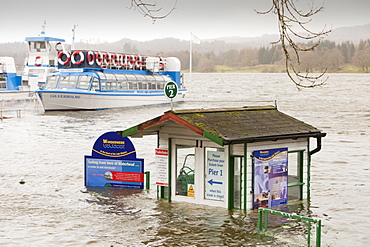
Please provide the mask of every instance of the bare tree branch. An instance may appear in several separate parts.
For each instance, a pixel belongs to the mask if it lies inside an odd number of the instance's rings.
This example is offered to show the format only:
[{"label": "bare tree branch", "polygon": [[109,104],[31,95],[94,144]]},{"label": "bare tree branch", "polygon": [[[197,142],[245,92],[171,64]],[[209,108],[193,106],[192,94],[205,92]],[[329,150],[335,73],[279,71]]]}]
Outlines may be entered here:
[{"label": "bare tree branch", "polygon": [[[305,25],[311,22],[311,17],[323,10],[323,6],[315,9],[313,1],[307,12],[300,11],[294,2],[298,0],[272,0],[272,5],[270,9],[266,11],[255,11],[259,14],[267,14],[272,13],[276,15],[278,19],[279,31],[279,40],[272,43],[273,44],[281,44],[285,57],[285,70],[288,76],[298,88],[310,88],[323,85],[326,81],[328,77],[324,77],[326,70],[317,75],[311,76],[307,73],[302,73],[295,68],[295,63],[300,64],[300,52],[312,51],[318,46],[323,36],[328,34],[332,30],[325,31],[324,29],[319,32],[314,32],[308,29]],[[318,40],[311,45],[299,45],[297,39],[306,40]],[[298,27],[302,31],[306,33],[306,36],[300,34],[294,29]]]},{"label": "bare tree branch", "polygon": [[177,0],[175,0],[174,4],[171,9],[164,13],[161,12],[163,12],[163,8],[157,6],[157,4],[155,1],[151,3],[150,0],[131,0],[131,4],[130,8],[138,10],[144,17],[148,17],[152,19],[154,23],[157,19],[163,19],[165,18],[173,12],[176,8],[177,4]]}]

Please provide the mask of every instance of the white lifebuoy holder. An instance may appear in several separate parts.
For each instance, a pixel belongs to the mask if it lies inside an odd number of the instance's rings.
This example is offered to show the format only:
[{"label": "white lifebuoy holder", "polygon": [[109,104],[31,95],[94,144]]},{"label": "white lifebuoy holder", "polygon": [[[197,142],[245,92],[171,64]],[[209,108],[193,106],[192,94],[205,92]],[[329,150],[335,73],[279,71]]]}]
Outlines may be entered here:
[{"label": "white lifebuoy holder", "polygon": [[100,53],[99,51],[95,53],[96,57],[95,55],[95,60],[98,66],[101,66],[103,62],[103,57],[101,53],[101,51]]},{"label": "white lifebuoy holder", "polygon": [[[60,52],[58,56],[58,63],[62,65],[66,65],[70,60],[70,54],[68,52],[62,51],[64,52]],[[62,60],[63,55],[67,56],[66,57],[65,61]]]},{"label": "white lifebuoy holder", "polygon": [[35,59],[35,65],[37,66],[41,66],[41,65],[43,62],[43,60],[41,56],[36,56]]},{"label": "white lifebuoy holder", "polygon": [[90,51],[88,51],[86,55],[88,64],[91,66],[94,64],[95,56],[94,52]]},{"label": "white lifebuoy holder", "polygon": [[[74,65],[81,65],[79,64],[83,63],[84,59],[84,55],[83,52],[79,51],[74,51],[72,55],[71,56],[71,60]],[[75,58],[76,55],[79,55],[80,56],[80,60],[76,61]]]},{"label": "white lifebuoy holder", "polygon": [[111,54],[108,52],[107,51],[104,55],[104,64],[108,66],[109,64],[110,66],[111,60]]}]

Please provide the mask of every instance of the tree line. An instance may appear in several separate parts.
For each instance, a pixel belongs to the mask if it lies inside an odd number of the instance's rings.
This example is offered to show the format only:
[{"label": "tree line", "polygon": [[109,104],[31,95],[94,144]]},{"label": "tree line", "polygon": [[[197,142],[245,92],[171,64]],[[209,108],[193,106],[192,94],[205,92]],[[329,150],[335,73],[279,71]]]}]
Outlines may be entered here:
[{"label": "tree line", "polygon": [[[284,72],[285,57],[282,50],[281,46],[277,45],[264,46],[260,47],[246,47],[242,49],[232,49],[217,51],[205,51],[204,47],[208,45],[206,41],[200,45],[194,44],[192,58],[193,72],[223,72],[218,68],[224,66],[235,72],[241,70],[247,71],[256,66],[265,65],[270,69],[261,72]],[[353,72],[359,72],[370,73],[370,39],[363,40],[356,44],[350,41],[340,43],[324,40],[316,47],[314,51],[300,53],[300,64],[296,67],[303,72],[321,72],[326,70],[333,73],[342,71]],[[9,56],[14,57],[19,68],[22,68],[25,56],[27,52],[25,44],[20,42],[0,44],[0,56]],[[173,56],[180,58],[182,70],[189,70],[190,60],[190,53],[188,49],[183,49],[164,52],[156,52],[151,55],[166,56]],[[135,53],[143,53],[136,46],[129,43],[125,43],[122,49]],[[102,44],[95,45],[102,49],[110,50]],[[312,44],[302,42],[301,47],[309,46]],[[197,51],[197,48],[202,48],[201,52]]]},{"label": "tree line", "polygon": [[[302,72],[306,72],[310,73],[327,71],[333,73],[342,71],[344,67],[352,67],[355,72],[362,72],[369,73],[370,67],[370,39],[366,40],[362,40],[357,45],[350,41],[343,42],[339,44],[333,41],[323,41],[312,51],[300,54],[300,64],[296,63],[296,67]],[[217,72],[217,66],[225,66],[233,68],[246,69],[260,65],[274,65],[278,68],[283,66],[285,62],[285,58],[281,46],[277,45],[258,47],[247,47],[243,49],[231,49],[226,51],[214,52],[197,52],[195,47],[192,55],[193,59],[192,64],[192,70],[196,72]],[[182,50],[163,53],[159,53],[159,55],[168,56],[174,56],[179,58],[181,62],[183,70],[188,70],[190,66],[190,54],[188,50]],[[309,43],[298,44],[303,47],[313,45]],[[268,72],[284,72],[282,71],[274,70]]]}]

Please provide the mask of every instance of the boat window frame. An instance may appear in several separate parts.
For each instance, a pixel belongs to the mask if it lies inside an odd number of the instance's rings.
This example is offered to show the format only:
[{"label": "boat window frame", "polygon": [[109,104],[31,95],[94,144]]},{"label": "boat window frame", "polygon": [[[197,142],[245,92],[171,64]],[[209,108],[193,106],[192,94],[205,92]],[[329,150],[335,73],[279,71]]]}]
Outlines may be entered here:
[{"label": "boat window frame", "polygon": [[[47,76],[45,85],[45,89],[52,89],[57,88],[58,84],[59,84],[59,80],[60,76],[59,74],[53,74],[48,76]],[[50,78],[56,78],[55,82],[53,87],[50,86]]]},{"label": "boat window frame", "polygon": [[[88,90],[91,88],[91,83],[93,75],[88,74],[84,73],[79,75],[78,76],[76,86],[77,89],[81,89]],[[90,78],[87,82],[85,87],[81,87],[79,86],[81,81],[81,77],[85,77],[83,76],[87,77],[91,77]]]}]

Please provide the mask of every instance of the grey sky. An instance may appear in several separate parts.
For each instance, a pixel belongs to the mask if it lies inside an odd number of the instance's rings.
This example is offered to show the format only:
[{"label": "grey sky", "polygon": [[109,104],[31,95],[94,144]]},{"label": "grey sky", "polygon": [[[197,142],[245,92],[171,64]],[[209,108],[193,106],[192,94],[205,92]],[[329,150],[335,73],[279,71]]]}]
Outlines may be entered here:
[{"label": "grey sky", "polygon": [[[65,39],[70,43],[72,39],[72,31],[73,25],[78,25],[76,32],[76,40],[103,41],[116,41],[123,38],[127,38],[139,40],[149,40],[166,37],[172,37],[190,40],[190,31],[201,39],[214,38],[228,36],[236,36],[249,37],[277,33],[276,17],[272,14],[266,15],[257,15],[254,9],[263,11],[269,9],[272,0],[178,0],[177,7],[167,18],[157,21],[153,24],[152,20],[147,17],[143,17],[138,11],[130,8],[130,0],[65,0],[61,1],[49,0],[7,0],[1,4],[2,33],[0,37],[0,42],[8,42],[23,41],[26,36],[37,36],[45,19],[47,23],[46,33],[51,36]],[[335,28],[347,26],[370,24],[370,0],[325,0],[325,10],[314,17],[310,27],[315,31],[320,31],[326,24],[328,28]],[[158,5],[163,6],[166,11],[176,0],[156,0]],[[306,6],[313,0],[299,0],[298,4]],[[321,5],[324,0],[315,0],[316,5]]]}]

